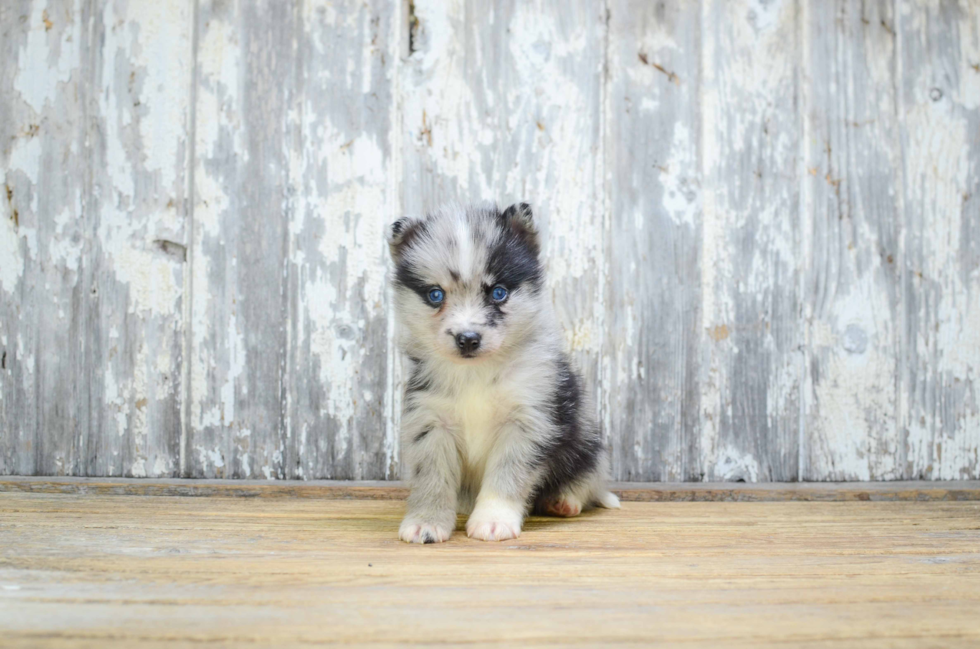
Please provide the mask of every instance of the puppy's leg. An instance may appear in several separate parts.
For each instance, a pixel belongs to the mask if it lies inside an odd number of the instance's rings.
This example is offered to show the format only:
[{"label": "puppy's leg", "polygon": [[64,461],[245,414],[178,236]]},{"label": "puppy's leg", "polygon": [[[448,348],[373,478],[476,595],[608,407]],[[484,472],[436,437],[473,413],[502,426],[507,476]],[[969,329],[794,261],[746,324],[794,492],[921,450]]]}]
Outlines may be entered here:
[{"label": "puppy's leg", "polygon": [[432,427],[406,437],[407,445],[405,456],[411,476],[407,511],[399,530],[399,539],[412,543],[433,543],[447,541],[455,528],[457,497],[460,484],[461,462],[456,441],[450,432],[440,427]]},{"label": "puppy's leg", "polygon": [[497,442],[487,461],[482,485],[466,527],[467,535],[473,538],[489,541],[499,541],[517,538],[520,534],[530,495],[539,470],[533,466],[534,449],[526,440],[519,426],[511,424],[500,431]]}]

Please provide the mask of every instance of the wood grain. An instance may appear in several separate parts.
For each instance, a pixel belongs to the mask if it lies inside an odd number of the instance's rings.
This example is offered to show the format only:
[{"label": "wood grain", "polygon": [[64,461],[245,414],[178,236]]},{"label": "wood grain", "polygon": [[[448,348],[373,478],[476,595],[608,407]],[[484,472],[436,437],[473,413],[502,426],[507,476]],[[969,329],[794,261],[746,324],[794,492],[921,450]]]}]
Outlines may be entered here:
[{"label": "wood grain", "polygon": [[390,428],[389,363],[393,361],[389,347],[385,264],[388,255],[383,230],[397,209],[392,144],[395,127],[395,73],[399,52],[399,17],[389,1],[381,0],[367,3],[305,2],[297,31],[298,46],[293,59],[299,86],[292,101],[290,120],[291,176],[286,207],[290,215],[287,276],[288,308],[288,354],[284,376],[285,448],[283,462],[287,478],[378,479],[395,476],[398,461],[395,431]]},{"label": "wood grain", "polygon": [[186,6],[158,2],[147,8],[124,2],[23,2],[5,5],[0,13],[6,62],[0,94],[5,199],[0,227],[0,372],[3,378],[0,388],[0,473],[18,473],[146,476],[176,474],[180,428],[183,274],[189,162],[193,15]]},{"label": "wood grain", "polygon": [[900,335],[903,300],[900,265],[900,247],[903,220],[900,212],[901,154],[896,103],[897,50],[893,2],[848,3],[804,3],[803,23],[805,27],[804,148],[806,170],[803,176],[804,208],[804,314],[807,330],[807,366],[804,381],[805,450],[802,454],[801,478],[821,480],[868,480],[895,479],[906,475],[897,419]]},{"label": "wood grain", "polygon": [[[89,88],[82,62],[83,24],[59,20],[57,29],[46,30],[41,6],[4,4],[0,9],[0,46],[5,64],[0,71],[0,162],[3,174],[3,193],[0,198],[0,377],[0,473],[33,474],[60,462],[69,474],[78,463],[72,448],[76,433],[74,423],[80,401],[72,396],[72,367],[80,365],[79,352],[38,356],[41,349],[69,349],[68,341],[83,331],[85,298],[72,310],[72,297],[80,281],[81,240],[91,230],[81,211],[81,201],[88,196],[86,179],[80,174],[57,174],[53,160],[74,168],[84,168],[87,150],[77,147],[84,139],[84,125],[78,121]],[[42,67],[35,73],[42,78],[53,77],[48,84],[33,86],[21,66],[30,58],[43,63],[54,59],[62,72],[60,87],[72,92],[59,92],[59,79]],[[60,226],[53,217],[68,212]],[[39,393],[48,396],[48,403],[38,399]],[[61,312],[62,322],[50,321]],[[64,252],[55,260],[61,243]]]},{"label": "wood grain", "polygon": [[901,83],[898,91],[904,166],[903,201],[905,230],[902,267],[903,293],[902,406],[900,410],[903,427],[907,477],[944,478],[975,477],[980,469],[980,390],[975,379],[980,358],[980,240],[980,12],[974,2],[902,2],[898,30],[901,41]]},{"label": "wood grain", "polygon": [[92,17],[80,11],[80,22],[91,25],[92,102],[85,112],[92,155],[88,162],[92,179],[85,211],[94,222],[89,241],[93,243],[81,289],[90,302],[85,312],[86,327],[68,347],[86,351],[74,381],[82,396],[88,390],[88,401],[79,404],[79,418],[89,424],[81,436],[84,468],[71,472],[95,475],[168,476],[177,475],[182,379],[183,307],[190,150],[193,12],[187,5],[96,2]]},{"label": "wood grain", "polygon": [[531,518],[521,538],[496,545],[470,540],[458,531],[446,545],[410,546],[395,539],[404,504],[397,502],[118,497],[8,494],[1,500],[0,619],[6,647],[183,646],[190,644],[454,644],[544,646],[648,645],[711,647],[825,646],[970,647],[980,642],[975,613],[980,602],[980,505],[974,503],[626,503],[622,511],[603,511],[571,519]]},{"label": "wood grain", "polygon": [[200,13],[195,235],[189,426],[184,449],[184,475],[204,477],[383,478],[391,474],[396,460],[390,437],[385,435],[388,362],[383,229],[393,208],[387,191],[392,114],[393,15],[386,3],[334,7],[331,3],[309,2],[287,7],[203,2]]},{"label": "wood grain", "polygon": [[706,0],[702,6],[701,158],[703,171],[702,326],[700,347],[705,356],[700,385],[701,421],[700,445],[702,470],[708,480],[784,481],[798,479],[801,426],[800,386],[803,370],[800,280],[799,179],[800,118],[798,113],[800,12],[798,3],[789,0],[765,3]]},{"label": "wood grain", "polygon": [[697,3],[654,3],[623,1],[610,4],[606,132],[604,143],[610,223],[606,252],[609,267],[606,294],[603,402],[605,428],[612,432],[612,473],[623,480],[700,480],[704,474],[700,456],[701,278],[701,245],[702,229],[699,91],[701,14]]},{"label": "wood grain", "polygon": [[208,477],[284,477],[284,414],[282,410],[287,339],[284,323],[287,306],[285,284],[289,215],[285,199],[290,185],[290,135],[287,117],[296,88],[295,59],[292,55],[298,9],[294,5],[280,6],[205,1],[199,4],[197,52],[194,237],[192,256],[193,290],[191,317],[189,420],[185,431],[181,475]]}]

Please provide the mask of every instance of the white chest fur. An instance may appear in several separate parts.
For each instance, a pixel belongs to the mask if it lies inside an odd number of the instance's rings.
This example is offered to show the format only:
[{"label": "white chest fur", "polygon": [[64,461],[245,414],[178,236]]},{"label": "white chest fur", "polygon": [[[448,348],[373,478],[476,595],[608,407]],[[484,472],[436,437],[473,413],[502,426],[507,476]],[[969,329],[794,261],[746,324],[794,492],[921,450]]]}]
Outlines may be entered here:
[{"label": "white chest fur", "polygon": [[460,437],[461,451],[469,472],[481,474],[492,449],[499,429],[506,417],[507,401],[501,391],[488,382],[477,381],[466,384],[457,395],[454,408]]}]

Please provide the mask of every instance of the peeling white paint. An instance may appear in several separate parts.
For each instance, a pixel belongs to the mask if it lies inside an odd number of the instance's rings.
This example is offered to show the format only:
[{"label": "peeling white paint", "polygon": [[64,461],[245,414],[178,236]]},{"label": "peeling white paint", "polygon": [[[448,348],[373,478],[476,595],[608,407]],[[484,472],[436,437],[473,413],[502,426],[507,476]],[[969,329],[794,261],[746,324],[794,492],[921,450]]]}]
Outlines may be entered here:
[{"label": "peeling white paint", "polygon": [[223,425],[231,425],[235,420],[236,382],[244,370],[246,362],[246,348],[243,333],[238,329],[236,316],[233,312],[228,325],[227,334],[228,345],[227,349],[229,366],[225,375],[225,379],[220,391],[221,407],[221,419]]},{"label": "peeling white paint", "polygon": [[157,0],[145,6],[139,5],[137,28],[130,31],[138,37],[138,46],[133,47],[132,64],[143,72],[142,92],[139,97],[140,107],[146,106],[149,114],[139,121],[140,138],[148,170],[157,173],[162,187],[168,189],[174,187],[179,160],[179,147],[185,142],[188,125],[188,93],[174,90],[185,88],[190,75],[190,56],[173,56],[174,51],[188,52],[192,46],[190,29],[192,5],[179,0]]},{"label": "peeling white paint", "polygon": [[210,467],[214,467],[221,470],[225,465],[224,458],[219,449],[206,449],[202,446],[195,446],[194,450],[198,457],[198,462],[205,471]]},{"label": "peeling white paint", "polygon": [[56,227],[55,234],[48,246],[48,252],[55,263],[74,273],[78,271],[82,256],[83,242],[82,237],[73,237],[71,230],[74,224],[75,215],[74,211],[65,206],[59,214],[55,215],[54,220]]},{"label": "peeling white paint", "polygon": [[725,447],[717,454],[715,464],[712,470],[713,479],[721,481],[733,481],[758,482],[761,475],[757,458],[750,454],[731,447]]},{"label": "peeling white paint", "polygon": [[147,477],[146,465],[146,459],[141,457],[134,462],[130,468],[130,474],[132,477],[139,478]]},{"label": "peeling white paint", "polygon": [[167,458],[158,455],[154,462],[152,473],[152,477],[162,477],[171,475],[172,469],[171,463]]},{"label": "peeling white paint", "polygon": [[13,294],[23,273],[23,259],[21,253],[20,241],[13,223],[9,215],[4,214],[0,226],[0,289],[9,294]]},{"label": "peeling white paint", "polygon": [[[73,32],[70,28],[53,32],[46,29],[47,10],[45,2],[35,2],[27,24],[27,41],[16,62],[17,73],[13,83],[14,88],[35,112],[39,114],[54,101],[79,64],[77,44],[72,42]],[[60,35],[60,42],[56,43],[51,42]]]},{"label": "peeling white paint", "polygon": [[175,280],[175,271],[170,261],[159,254],[120,245],[114,248],[113,262],[117,280],[130,285],[130,313],[145,311],[157,314],[173,314],[176,310],[176,304],[182,290]]},{"label": "peeling white paint", "polygon": [[[326,166],[332,170],[330,191],[320,205],[319,213],[325,218],[327,231],[333,233],[346,233],[345,237],[332,236],[321,239],[320,250],[326,263],[337,263],[341,249],[360,252],[347,256],[347,272],[351,278],[364,278],[363,298],[368,304],[381,303],[384,295],[385,270],[382,245],[386,220],[377,217],[384,213],[385,166],[381,149],[373,139],[357,138],[343,152],[336,149],[327,153]],[[330,136],[326,141],[338,141],[337,136]],[[353,228],[345,225],[348,218]]]},{"label": "peeling white paint", "polygon": [[[906,341],[910,363],[905,370],[910,392],[906,402],[908,465],[913,475],[936,479],[976,478],[980,473],[980,395],[977,388],[977,369],[980,365],[980,348],[976,347],[980,274],[975,267],[977,241],[964,241],[962,237],[970,231],[975,238],[978,230],[963,228],[964,219],[977,219],[970,198],[980,173],[976,134],[980,125],[975,108],[980,94],[980,75],[973,68],[980,45],[975,9],[944,14],[938,5],[902,5],[908,33],[902,43],[906,54],[903,78],[907,102],[903,105],[904,203],[910,232],[906,237],[906,262],[913,290],[907,329],[912,336]],[[908,61],[930,60],[931,65],[909,66]],[[955,79],[950,70],[961,71]]]},{"label": "peeling white paint", "polygon": [[[0,226],[0,289],[9,294],[13,295],[24,273],[27,260],[37,258],[36,228],[26,227],[26,217],[14,219],[13,210],[24,211],[24,207],[15,193],[15,185],[12,172],[17,171],[24,174],[33,187],[36,187],[40,176],[42,151],[39,137],[15,139],[11,144],[10,155],[6,171],[4,187],[0,189],[9,193],[5,196],[0,196],[0,218],[4,222]],[[33,191],[29,208],[32,213],[37,211],[37,192]]]},{"label": "peeling white paint", "polygon": [[[772,399],[764,399],[766,420],[752,422],[772,434],[796,425],[798,414],[799,367],[795,350],[778,350],[774,334],[767,319],[767,308],[760,303],[796,290],[792,276],[796,254],[794,219],[786,217],[797,210],[793,176],[797,154],[793,128],[779,126],[796,124],[793,96],[796,51],[786,44],[796,42],[796,6],[791,2],[778,2],[752,8],[742,3],[709,2],[701,6],[703,34],[701,104],[702,226],[701,285],[704,362],[701,389],[701,465],[728,473],[728,464],[715,461],[720,446],[742,437],[748,449],[752,438],[739,429],[746,424],[732,416],[746,412],[747,404],[734,411],[731,397],[744,387],[733,384],[740,369],[765,362],[752,375],[769,378],[766,385],[758,386],[759,392],[772,390]],[[748,358],[735,342],[739,333],[761,337],[759,356]],[[777,477],[789,478],[790,465],[780,463],[773,467]],[[758,313],[737,318],[738,304]],[[754,246],[740,251],[747,235],[752,237]]]}]

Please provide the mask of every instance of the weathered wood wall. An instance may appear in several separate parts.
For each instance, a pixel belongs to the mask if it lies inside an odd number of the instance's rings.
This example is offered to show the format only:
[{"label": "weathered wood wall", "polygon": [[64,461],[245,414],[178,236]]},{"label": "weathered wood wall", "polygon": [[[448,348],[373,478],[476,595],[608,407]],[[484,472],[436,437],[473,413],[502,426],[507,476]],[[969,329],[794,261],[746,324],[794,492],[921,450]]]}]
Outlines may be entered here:
[{"label": "weathered wood wall", "polygon": [[596,389],[598,413],[612,448],[614,478],[629,480],[857,480],[980,478],[980,4],[967,0],[751,1],[542,0],[538,2],[415,0],[256,2],[248,0],[22,0],[0,3],[0,396],[0,474],[389,479],[399,475],[397,432],[402,371],[394,350],[382,228],[398,214],[422,212],[447,199],[533,202],[544,233],[551,292],[576,359]]}]

